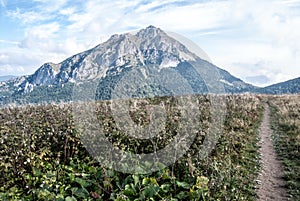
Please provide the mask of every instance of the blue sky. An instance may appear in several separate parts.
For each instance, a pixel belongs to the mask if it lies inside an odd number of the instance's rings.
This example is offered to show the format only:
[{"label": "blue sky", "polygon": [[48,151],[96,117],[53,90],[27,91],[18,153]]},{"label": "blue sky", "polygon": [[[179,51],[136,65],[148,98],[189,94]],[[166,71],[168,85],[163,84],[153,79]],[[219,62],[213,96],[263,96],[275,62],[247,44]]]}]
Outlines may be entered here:
[{"label": "blue sky", "polygon": [[178,33],[192,40],[206,52],[214,64],[251,83],[262,86],[294,78],[300,77],[300,0],[195,0],[184,1],[180,0],[156,0],[152,1],[132,0],[35,0],[0,0],[0,76],[9,74],[18,75],[31,74],[45,62],[51,62],[58,63],[72,55],[93,47],[108,39],[110,35],[140,29],[152,25],[170,31]]}]

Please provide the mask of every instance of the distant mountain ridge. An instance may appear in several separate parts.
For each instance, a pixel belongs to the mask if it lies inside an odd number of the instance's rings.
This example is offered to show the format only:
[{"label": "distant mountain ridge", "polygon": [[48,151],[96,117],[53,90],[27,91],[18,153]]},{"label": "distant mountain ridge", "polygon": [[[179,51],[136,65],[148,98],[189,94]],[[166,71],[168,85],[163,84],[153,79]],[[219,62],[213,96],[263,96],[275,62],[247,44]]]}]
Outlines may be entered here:
[{"label": "distant mountain ridge", "polygon": [[258,91],[259,93],[270,94],[293,94],[300,93],[300,77],[298,78],[297,78],[283,82],[275,84],[262,88],[261,87]]},{"label": "distant mountain ridge", "polygon": [[[19,102],[17,103],[30,102],[67,101],[72,100],[73,87],[83,82],[94,81],[99,82],[98,99],[110,99],[112,90],[116,87],[118,82],[125,77],[129,72],[136,71],[137,76],[144,78],[155,73],[176,83],[173,76],[177,74],[185,80],[195,94],[214,93],[213,89],[216,84],[222,88],[218,93],[239,93],[252,92],[261,93],[268,92],[272,89],[266,88],[259,88],[245,82],[233,76],[225,70],[219,68],[208,61],[191,52],[188,48],[179,41],[171,37],[165,31],[150,25],[149,27],[142,29],[135,34],[126,33],[118,35],[113,35],[105,42],[91,49],[70,57],[58,64],[50,63],[45,63],[33,75],[19,77],[0,84],[0,103]],[[141,94],[153,96],[161,96],[170,95],[171,92],[163,88],[161,83],[157,85],[140,86],[142,91],[136,92]],[[210,80],[205,80],[205,76],[210,77]],[[177,83],[178,87],[184,83]],[[202,72],[200,73],[194,69],[198,69]],[[184,93],[184,88],[180,93]],[[210,74],[216,74],[214,77]]]},{"label": "distant mountain ridge", "polygon": [[13,79],[17,77],[17,76],[10,75],[6,75],[4,76],[0,76],[0,82],[5,82],[11,79]]}]

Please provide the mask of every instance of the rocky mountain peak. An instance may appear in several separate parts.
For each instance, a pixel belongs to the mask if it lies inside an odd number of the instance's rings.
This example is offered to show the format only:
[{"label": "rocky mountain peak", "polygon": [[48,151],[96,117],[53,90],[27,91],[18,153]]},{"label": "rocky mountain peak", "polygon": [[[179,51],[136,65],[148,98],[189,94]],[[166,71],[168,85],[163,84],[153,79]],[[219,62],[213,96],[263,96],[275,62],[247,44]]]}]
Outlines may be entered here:
[{"label": "rocky mountain peak", "polygon": [[148,39],[152,39],[159,35],[165,35],[163,36],[167,35],[162,30],[151,25],[144,29],[142,29],[135,35],[138,37],[143,39],[147,38]]},{"label": "rocky mountain peak", "polygon": [[[134,68],[144,72],[144,76],[146,69],[151,70],[158,70],[158,72],[168,72],[167,68],[172,68],[184,76],[188,80],[198,80],[195,88],[199,88],[202,83],[190,66],[197,64],[206,68],[216,69],[217,67],[193,53],[190,49],[181,42],[162,30],[151,25],[135,33],[115,34],[110,37],[106,42],[102,43],[91,49],[70,57],[58,64],[50,63],[46,63],[39,68],[35,73],[26,77],[22,81],[10,82],[14,89],[15,87],[18,94],[29,93],[42,86],[45,87],[60,87],[66,84],[83,82],[89,80],[108,80],[104,83],[109,83],[123,75],[125,71],[129,71]],[[250,87],[239,80],[234,78],[226,72],[222,72],[222,82],[227,84],[231,91],[236,90],[241,91]]]},{"label": "rocky mountain peak", "polygon": [[151,25],[146,28],[141,30],[134,34],[130,33],[112,35],[107,41],[91,49],[73,56],[58,64],[50,63],[46,63],[39,68],[34,74],[29,76],[20,86],[23,90],[25,92],[31,91],[35,86],[50,85],[55,85],[64,83],[90,79],[100,79],[109,76],[119,74],[126,68],[131,67],[150,65],[154,66],[159,69],[166,68],[175,67],[181,62],[190,60],[191,61],[195,61],[197,56],[192,53],[182,44],[168,35],[162,30]]},{"label": "rocky mountain peak", "polygon": [[48,84],[50,81],[51,79],[52,81],[59,72],[59,68],[58,65],[51,63],[46,63],[40,67],[30,78],[31,79],[35,82],[32,83],[35,85],[41,85]]}]

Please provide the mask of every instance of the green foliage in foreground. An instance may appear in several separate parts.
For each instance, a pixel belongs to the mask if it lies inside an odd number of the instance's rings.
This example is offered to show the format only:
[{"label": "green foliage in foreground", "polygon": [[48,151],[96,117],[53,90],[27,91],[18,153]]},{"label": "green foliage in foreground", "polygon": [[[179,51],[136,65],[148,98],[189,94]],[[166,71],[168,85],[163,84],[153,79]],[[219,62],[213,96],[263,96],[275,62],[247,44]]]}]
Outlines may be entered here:
[{"label": "green foliage in foreground", "polygon": [[[79,200],[248,200],[255,200],[257,196],[255,192],[256,186],[255,182],[259,168],[258,147],[257,148],[258,136],[257,129],[260,122],[262,111],[262,104],[256,96],[230,96],[226,97],[227,112],[222,135],[210,156],[204,159],[197,157],[204,139],[207,134],[210,122],[209,99],[205,96],[196,97],[202,103],[199,109],[202,115],[199,121],[199,132],[188,153],[171,166],[160,171],[147,175],[127,174],[114,171],[104,167],[92,158],[83,146],[79,137],[80,133],[75,128],[70,105],[66,104],[56,105],[28,106],[0,109],[0,116],[0,200],[64,200],[68,201]],[[137,151],[132,144],[138,143],[132,140],[124,140],[124,135],[118,131],[110,131],[115,133],[109,136],[112,142],[116,142],[125,149],[134,152],[150,151],[151,147],[147,150],[143,150],[142,147],[149,147],[149,143],[142,141]],[[154,145],[158,147],[167,143],[165,137],[171,132],[176,136],[176,129],[170,126],[175,125],[173,109],[171,110],[162,139]],[[141,107],[131,113],[133,119],[140,119],[142,123],[147,123],[147,116]],[[173,99],[162,98],[159,100],[155,99],[150,101],[169,101]],[[108,118],[102,117],[106,120],[114,127]]]},{"label": "green foliage in foreground", "polygon": [[276,149],[279,155],[282,159],[285,167],[285,176],[287,181],[287,185],[288,191],[291,197],[295,200],[300,200],[300,95],[291,95],[289,96],[283,96],[273,97],[269,99],[269,101],[272,107],[272,120],[273,138],[275,143]]}]

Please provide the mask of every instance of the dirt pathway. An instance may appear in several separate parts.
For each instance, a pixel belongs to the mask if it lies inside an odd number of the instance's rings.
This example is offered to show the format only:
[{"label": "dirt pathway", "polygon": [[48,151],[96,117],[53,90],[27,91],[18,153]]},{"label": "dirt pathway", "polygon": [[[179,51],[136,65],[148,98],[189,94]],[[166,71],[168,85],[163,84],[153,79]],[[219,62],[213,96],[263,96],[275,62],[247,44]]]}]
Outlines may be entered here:
[{"label": "dirt pathway", "polygon": [[271,139],[270,116],[270,110],[268,105],[266,103],[265,107],[265,111],[260,129],[260,134],[261,142],[260,140],[261,147],[260,152],[262,155],[262,170],[261,174],[258,179],[261,183],[258,190],[259,201],[281,201],[288,200],[286,196],[286,189],[284,188],[285,182],[283,178],[284,171],[283,167],[281,163],[277,158],[276,152],[275,152],[272,140]]}]

